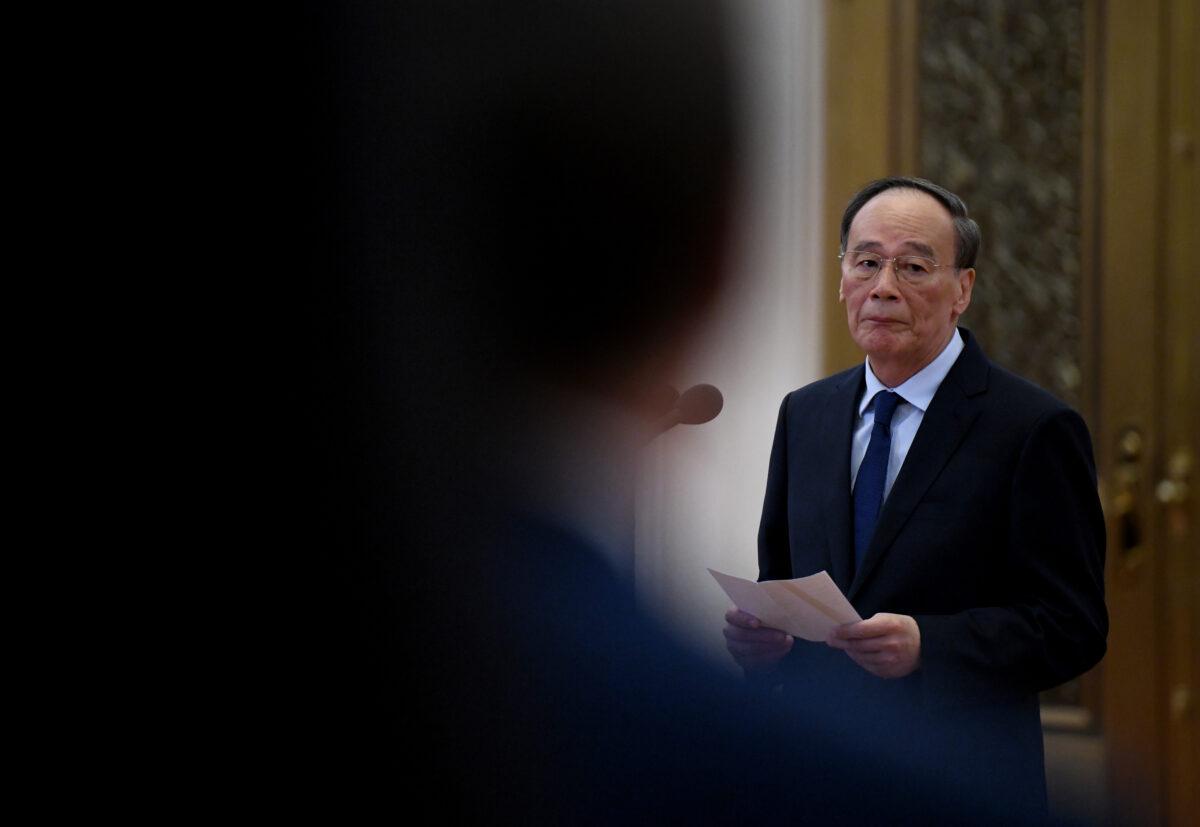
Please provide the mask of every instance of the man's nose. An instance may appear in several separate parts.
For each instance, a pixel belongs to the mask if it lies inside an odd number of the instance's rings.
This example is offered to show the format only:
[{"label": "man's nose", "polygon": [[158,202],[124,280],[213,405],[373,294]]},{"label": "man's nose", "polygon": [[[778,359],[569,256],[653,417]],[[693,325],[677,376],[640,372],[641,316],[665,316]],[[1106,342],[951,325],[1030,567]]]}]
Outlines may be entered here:
[{"label": "man's nose", "polygon": [[876,276],[872,284],[871,297],[879,299],[893,299],[899,297],[898,284],[899,280],[896,260],[884,260],[880,266],[880,271]]}]

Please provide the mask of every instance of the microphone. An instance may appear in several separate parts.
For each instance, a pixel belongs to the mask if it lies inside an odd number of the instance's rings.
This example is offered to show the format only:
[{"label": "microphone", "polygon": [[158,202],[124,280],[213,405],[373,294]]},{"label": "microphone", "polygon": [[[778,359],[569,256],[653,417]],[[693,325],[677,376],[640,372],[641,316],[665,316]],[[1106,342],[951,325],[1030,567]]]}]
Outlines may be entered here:
[{"label": "microphone", "polygon": [[675,402],[669,411],[652,424],[650,431],[650,440],[678,424],[702,424],[713,420],[723,409],[723,396],[717,388],[710,384],[699,384],[685,391]]}]

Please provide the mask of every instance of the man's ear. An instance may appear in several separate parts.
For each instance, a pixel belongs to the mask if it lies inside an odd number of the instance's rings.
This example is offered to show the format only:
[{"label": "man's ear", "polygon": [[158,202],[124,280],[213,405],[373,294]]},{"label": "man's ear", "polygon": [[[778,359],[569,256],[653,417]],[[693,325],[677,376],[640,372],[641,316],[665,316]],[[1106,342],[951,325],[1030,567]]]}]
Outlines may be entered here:
[{"label": "man's ear", "polygon": [[842,286],[839,281],[838,298],[839,303],[845,303],[845,298]]},{"label": "man's ear", "polygon": [[959,316],[966,311],[970,304],[972,295],[972,290],[976,275],[974,268],[967,268],[961,272],[959,279],[960,293],[954,304],[955,316]]}]

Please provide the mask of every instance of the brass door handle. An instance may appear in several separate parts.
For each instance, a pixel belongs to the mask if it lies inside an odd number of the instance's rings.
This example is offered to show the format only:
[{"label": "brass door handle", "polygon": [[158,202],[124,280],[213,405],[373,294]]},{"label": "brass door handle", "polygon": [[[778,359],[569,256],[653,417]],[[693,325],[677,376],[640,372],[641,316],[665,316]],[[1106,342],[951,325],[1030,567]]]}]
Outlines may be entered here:
[{"label": "brass door handle", "polygon": [[1136,427],[1128,426],[1119,433],[1117,444],[1117,458],[1113,472],[1114,492],[1111,503],[1115,524],[1115,543],[1127,569],[1134,569],[1142,560],[1143,555],[1137,553],[1143,545],[1143,532],[1139,517],[1140,465],[1143,449],[1142,433]]},{"label": "brass door handle", "polygon": [[1156,497],[1161,504],[1168,505],[1181,505],[1187,501],[1190,494],[1190,479],[1192,460],[1190,452],[1182,448],[1176,450],[1171,456],[1167,464],[1167,476],[1158,482],[1155,491]]}]

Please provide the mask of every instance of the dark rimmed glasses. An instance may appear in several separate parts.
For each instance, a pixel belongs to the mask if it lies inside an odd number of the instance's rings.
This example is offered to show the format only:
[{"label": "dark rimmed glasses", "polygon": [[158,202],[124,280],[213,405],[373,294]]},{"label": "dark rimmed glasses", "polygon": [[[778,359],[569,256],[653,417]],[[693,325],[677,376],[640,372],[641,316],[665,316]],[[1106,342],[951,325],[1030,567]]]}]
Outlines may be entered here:
[{"label": "dark rimmed glasses", "polygon": [[923,256],[905,255],[888,258],[874,252],[853,250],[839,253],[838,257],[841,263],[843,274],[847,277],[859,281],[869,281],[879,274],[887,264],[891,263],[898,278],[910,284],[917,284],[928,280],[939,268],[954,267],[953,265],[941,264]]}]

